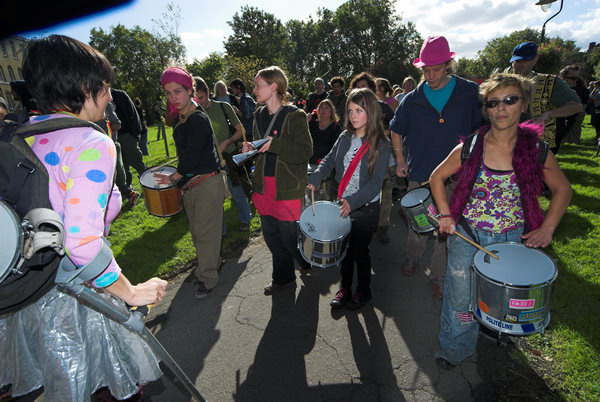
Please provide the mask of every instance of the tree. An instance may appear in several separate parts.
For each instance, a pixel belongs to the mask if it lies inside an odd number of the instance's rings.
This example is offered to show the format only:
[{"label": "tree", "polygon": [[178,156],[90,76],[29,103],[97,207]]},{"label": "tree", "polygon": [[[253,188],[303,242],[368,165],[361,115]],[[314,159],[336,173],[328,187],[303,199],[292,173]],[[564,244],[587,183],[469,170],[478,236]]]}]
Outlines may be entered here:
[{"label": "tree", "polygon": [[490,40],[483,50],[479,51],[477,59],[481,66],[481,70],[484,74],[484,78],[488,77],[493,70],[503,70],[509,66],[509,61],[511,57],[514,47],[520,43],[528,41],[538,42],[540,35],[538,30],[527,28],[526,29],[512,32],[508,35]]},{"label": "tree", "polygon": [[195,58],[191,64],[186,65],[186,70],[193,75],[202,77],[211,88],[218,80],[224,79],[226,68],[226,58],[221,54],[216,52],[212,52],[205,58],[199,61]]},{"label": "tree", "polygon": [[106,31],[101,28],[93,28],[90,33],[90,45],[101,51],[116,68],[116,81],[115,86],[128,92],[132,98],[138,97],[140,98],[148,116],[153,116],[152,111],[155,105],[162,103],[163,92],[160,86],[160,77],[164,69],[171,65],[182,65],[185,57],[185,49],[177,32],[179,15],[176,7],[169,4],[166,9],[170,12],[164,14],[162,19],[153,21],[161,32],[152,33],[138,26],[129,29],[120,24],[112,27]]},{"label": "tree", "polygon": [[[502,71],[507,68],[515,46],[526,41],[538,42],[540,35],[538,30],[527,28],[489,41],[483,50],[479,51],[476,59],[460,59],[458,63],[458,73],[471,78],[486,78],[494,71]],[[583,56],[573,40],[564,40],[559,37],[554,37],[541,44],[538,49],[539,59],[534,70],[541,73],[556,74],[564,67],[569,64],[583,62]]]},{"label": "tree", "polygon": [[[351,0],[338,7],[334,14],[332,21],[336,29],[334,33],[341,39],[336,56],[340,62],[341,71],[347,75],[355,74],[361,71],[372,70],[377,66],[396,62],[409,65],[411,61],[418,52],[422,39],[411,22],[403,24],[400,17],[395,13],[393,0]],[[396,77],[389,76],[385,78],[398,82],[403,78],[401,73]]]},{"label": "tree", "polygon": [[265,65],[282,64],[284,54],[289,48],[288,35],[284,25],[274,15],[250,6],[243,6],[241,10],[241,14],[236,12],[231,21],[227,22],[233,30],[233,34],[228,37],[224,43],[224,46],[228,55],[239,57],[253,56],[264,61]]},{"label": "tree", "polygon": [[241,79],[245,83],[248,92],[252,92],[252,87],[254,83],[254,78],[259,70],[265,67],[264,61],[252,55],[241,57],[228,55],[226,58],[226,62],[225,77],[228,83],[237,78]]}]

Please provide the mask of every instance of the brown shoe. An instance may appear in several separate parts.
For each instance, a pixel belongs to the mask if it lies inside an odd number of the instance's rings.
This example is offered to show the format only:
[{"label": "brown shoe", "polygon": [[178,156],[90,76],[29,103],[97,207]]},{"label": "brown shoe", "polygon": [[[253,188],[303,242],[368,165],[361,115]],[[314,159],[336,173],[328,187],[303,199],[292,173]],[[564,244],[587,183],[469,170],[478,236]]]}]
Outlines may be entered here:
[{"label": "brown shoe", "polygon": [[417,269],[416,263],[412,261],[407,261],[407,262],[401,269],[402,274],[406,276],[410,276],[414,275]]}]

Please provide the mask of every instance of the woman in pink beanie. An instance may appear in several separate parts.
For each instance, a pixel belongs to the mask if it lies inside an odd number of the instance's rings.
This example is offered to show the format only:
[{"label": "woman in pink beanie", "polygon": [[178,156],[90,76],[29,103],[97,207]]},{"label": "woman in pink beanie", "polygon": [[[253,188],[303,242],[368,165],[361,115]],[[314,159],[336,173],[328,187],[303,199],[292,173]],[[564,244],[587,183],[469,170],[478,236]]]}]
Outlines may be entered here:
[{"label": "woman in pink beanie", "polygon": [[188,218],[191,233],[197,254],[197,266],[194,273],[199,285],[195,294],[196,299],[205,299],[218,282],[218,270],[220,263],[220,252],[223,217],[223,206],[225,191],[221,159],[215,144],[214,136],[210,121],[203,109],[193,101],[194,88],[192,76],[186,70],[176,67],[170,67],[163,72],[161,84],[168,99],[169,110],[173,110],[173,135],[179,160],[176,172],[171,175],[155,174],[160,183],[172,183],[182,189],[184,209]]}]

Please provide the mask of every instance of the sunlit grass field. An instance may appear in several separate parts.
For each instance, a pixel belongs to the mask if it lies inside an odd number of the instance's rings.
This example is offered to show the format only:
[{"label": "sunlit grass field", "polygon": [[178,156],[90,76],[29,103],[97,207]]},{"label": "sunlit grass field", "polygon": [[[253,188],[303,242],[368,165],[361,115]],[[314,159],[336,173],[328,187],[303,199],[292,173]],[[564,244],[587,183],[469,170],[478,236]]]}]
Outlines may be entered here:
[{"label": "sunlit grass field", "polygon": [[571,182],[573,189],[573,198],[570,206],[555,234],[554,240],[549,251],[559,262],[559,275],[553,286],[551,307],[552,321],[546,333],[529,338],[532,344],[543,352],[541,357],[531,356],[532,359],[541,358],[551,363],[552,373],[546,379],[551,386],[559,391],[565,399],[575,401],[600,401],[600,181],[600,157],[596,157],[594,144],[595,132],[589,125],[589,115],[585,121],[582,137],[582,145],[567,144],[562,146],[558,158],[559,164]]}]

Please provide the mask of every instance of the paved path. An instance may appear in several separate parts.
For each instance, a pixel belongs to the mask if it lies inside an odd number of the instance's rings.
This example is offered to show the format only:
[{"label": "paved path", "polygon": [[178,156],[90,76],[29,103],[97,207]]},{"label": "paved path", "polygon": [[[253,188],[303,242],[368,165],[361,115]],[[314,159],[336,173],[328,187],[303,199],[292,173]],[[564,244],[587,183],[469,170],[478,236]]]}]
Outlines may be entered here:
[{"label": "paved path", "polygon": [[[210,401],[426,401],[437,400],[460,401],[497,399],[500,394],[510,397],[506,384],[516,382],[538,385],[535,394],[549,392],[532,369],[519,367],[513,375],[516,349],[509,354],[489,341],[479,341],[478,356],[485,356],[485,364],[473,357],[452,371],[440,370],[432,359],[437,347],[438,322],[441,302],[433,297],[429,281],[422,271],[411,277],[404,277],[400,271],[406,228],[395,208],[392,213],[391,242],[383,245],[374,239],[371,245],[373,266],[372,290],[373,300],[359,311],[330,311],[329,302],[339,287],[338,269],[316,269],[308,276],[298,276],[296,288],[288,288],[270,297],[264,296],[262,288],[271,278],[271,257],[261,237],[255,238],[238,258],[228,260],[223,269],[220,283],[205,301],[194,300],[194,287],[189,272],[171,281],[166,301],[154,310],[148,325],[196,384],[203,396]],[[175,386],[169,372],[163,378],[145,388],[145,395],[152,401],[184,401],[189,399],[182,387]]]}]

